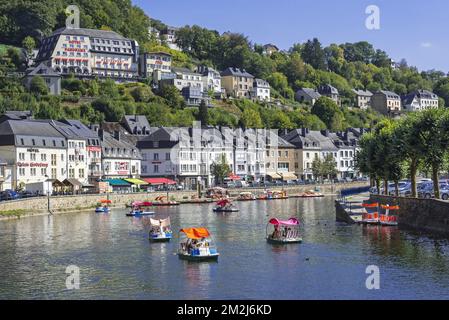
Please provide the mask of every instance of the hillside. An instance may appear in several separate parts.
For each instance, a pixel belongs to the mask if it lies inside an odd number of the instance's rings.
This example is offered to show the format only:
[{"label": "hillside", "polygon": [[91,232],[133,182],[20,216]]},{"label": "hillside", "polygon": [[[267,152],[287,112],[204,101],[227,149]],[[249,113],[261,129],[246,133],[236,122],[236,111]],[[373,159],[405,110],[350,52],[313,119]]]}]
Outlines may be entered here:
[{"label": "hillside", "polygon": [[[150,26],[162,31],[167,27],[163,22],[149,19],[140,8],[133,6],[130,0],[80,0],[76,1],[48,0],[37,2],[29,0],[14,0],[0,5],[0,38],[5,44],[20,45],[27,35],[33,37],[38,44],[43,37],[64,24],[65,18],[64,9],[68,2],[78,4],[81,9],[81,27],[109,29],[139,41],[142,51],[156,50],[169,52],[174,55],[174,65],[193,69],[197,64],[204,64],[221,70],[231,66],[245,69],[256,77],[268,80],[272,88],[272,95],[284,108],[276,108],[247,101],[214,101],[216,109],[209,110],[211,123],[235,126],[286,128],[305,126],[317,129],[328,127],[333,130],[341,130],[351,126],[369,126],[379,121],[381,116],[372,111],[351,110],[354,99],[353,88],[374,91],[382,89],[394,91],[401,95],[419,89],[432,90],[442,98],[439,105],[449,105],[449,80],[444,73],[435,70],[420,72],[415,68],[408,66],[405,60],[394,66],[387,53],[366,42],[334,44],[324,48],[317,38],[302,44],[293,44],[289,51],[265,54],[262,46],[253,43],[242,34],[232,33],[223,34],[197,26],[184,26],[177,33],[177,44],[185,52],[180,52],[167,48],[164,39],[158,39],[147,33]],[[181,96],[175,92],[153,92],[146,84],[124,85],[83,81],[67,80],[63,82],[64,93],[63,97],[47,97],[43,91],[27,92],[17,80],[2,78],[0,82],[0,111],[12,108],[32,109],[41,117],[59,117],[68,116],[81,118],[85,121],[115,121],[124,113],[134,113],[145,114],[153,125],[183,125],[198,117],[197,110],[186,109]],[[330,84],[338,89],[342,97],[342,108],[338,109],[323,102],[327,115],[294,101],[294,92],[301,87],[315,88],[323,84]],[[23,70],[24,66],[11,51],[0,53],[0,74],[7,63]],[[145,97],[141,97],[135,92],[145,92]],[[325,121],[330,117],[334,118],[333,122]]]}]

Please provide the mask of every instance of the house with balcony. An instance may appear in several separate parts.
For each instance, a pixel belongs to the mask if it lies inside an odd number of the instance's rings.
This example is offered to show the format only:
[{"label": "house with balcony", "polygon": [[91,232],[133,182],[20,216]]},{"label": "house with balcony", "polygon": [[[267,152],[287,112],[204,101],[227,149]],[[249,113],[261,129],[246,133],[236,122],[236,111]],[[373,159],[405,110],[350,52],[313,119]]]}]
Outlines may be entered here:
[{"label": "house with balcony", "polygon": [[215,98],[222,98],[224,95],[224,91],[222,87],[221,77],[220,72],[212,68],[205,66],[200,66],[197,68],[197,72],[202,75],[203,82],[203,86],[204,90],[208,92],[212,92]]},{"label": "house with balcony", "polygon": [[[142,76],[158,81],[166,75],[171,73],[172,63],[172,58],[171,54],[164,52],[148,52],[150,53],[145,53],[141,55],[140,60],[140,72]],[[159,71],[159,72],[155,74],[155,71]]]}]

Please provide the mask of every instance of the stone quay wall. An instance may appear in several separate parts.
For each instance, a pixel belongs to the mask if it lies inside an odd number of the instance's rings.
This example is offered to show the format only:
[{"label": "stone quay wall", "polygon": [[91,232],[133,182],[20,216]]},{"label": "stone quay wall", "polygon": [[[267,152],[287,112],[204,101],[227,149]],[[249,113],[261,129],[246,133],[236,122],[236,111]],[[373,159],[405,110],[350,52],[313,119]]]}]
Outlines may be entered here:
[{"label": "stone quay wall", "polygon": [[371,195],[369,199],[373,202],[378,202],[381,204],[398,205],[400,208],[398,221],[400,226],[428,232],[441,233],[449,234],[449,202],[435,199],[422,199],[376,195]]},{"label": "stone quay wall", "polygon": [[[93,194],[66,196],[58,196],[50,197],[50,210],[54,213],[86,210],[94,208],[100,200],[108,198],[112,201],[112,207],[124,207],[134,201],[152,201],[159,196],[166,196],[168,192],[156,192],[142,193],[110,193],[109,195],[103,194]],[[48,212],[48,197],[39,197],[37,198],[31,198],[0,202],[0,219],[2,219],[1,212],[15,210],[26,210],[25,216],[46,213]],[[277,187],[271,187],[270,190],[285,190],[289,196],[302,193],[308,190],[318,189],[323,193],[328,195],[335,194],[343,189],[365,186],[364,182],[356,183],[333,184],[319,185],[308,185]],[[177,201],[188,200],[197,195],[197,191],[169,191],[169,197]],[[265,188],[241,188],[237,189],[229,189],[230,197],[237,197],[239,193],[249,191],[257,194],[265,192]]]}]

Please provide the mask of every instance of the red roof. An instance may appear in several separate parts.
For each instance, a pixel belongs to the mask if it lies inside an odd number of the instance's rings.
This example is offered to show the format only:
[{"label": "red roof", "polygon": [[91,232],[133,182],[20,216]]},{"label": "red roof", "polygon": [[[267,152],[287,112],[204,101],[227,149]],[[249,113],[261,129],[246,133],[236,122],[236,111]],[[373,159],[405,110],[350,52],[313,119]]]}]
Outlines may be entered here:
[{"label": "red roof", "polygon": [[152,185],[161,185],[165,184],[170,185],[176,184],[176,182],[172,180],[165,178],[145,178],[144,181]]}]

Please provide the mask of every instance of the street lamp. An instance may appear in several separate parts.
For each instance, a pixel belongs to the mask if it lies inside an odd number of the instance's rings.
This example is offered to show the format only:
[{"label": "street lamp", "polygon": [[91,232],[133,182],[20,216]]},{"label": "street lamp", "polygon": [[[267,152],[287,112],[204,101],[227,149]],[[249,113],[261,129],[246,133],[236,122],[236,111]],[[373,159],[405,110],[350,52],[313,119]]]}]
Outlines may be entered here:
[{"label": "street lamp", "polygon": [[45,175],[47,186],[47,209],[51,216],[51,213],[52,215],[50,204],[50,184],[51,182],[48,175]]}]

